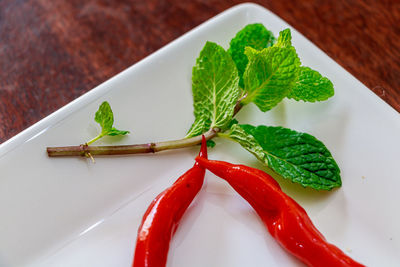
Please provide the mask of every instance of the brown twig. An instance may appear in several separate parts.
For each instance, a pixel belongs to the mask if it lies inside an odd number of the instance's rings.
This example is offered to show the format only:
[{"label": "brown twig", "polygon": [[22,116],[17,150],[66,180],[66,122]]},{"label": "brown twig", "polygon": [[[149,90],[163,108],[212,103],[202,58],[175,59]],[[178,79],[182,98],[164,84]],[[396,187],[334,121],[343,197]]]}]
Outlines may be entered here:
[{"label": "brown twig", "polygon": [[[130,154],[153,153],[165,150],[184,148],[200,144],[202,139],[200,135],[193,137],[176,140],[142,144],[129,145],[109,146],[90,146],[86,144],[75,146],[51,147],[47,147],[47,153],[49,157],[65,157],[78,156],[87,157],[87,155],[95,156],[98,155],[123,155]],[[206,140],[209,140],[216,136],[220,129],[211,129],[204,134]],[[242,107],[241,101],[245,98],[246,94],[237,101],[234,111],[233,116],[237,114]]]},{"label": "brown twig", "polygon": [[[200,136],[193,137],[184,139],[160,142],[141,144],[130,145],[110,146],[90,146],[86,145],[57,147],[47,147],[47,153],[49,157],[83,156],[84,157],[89,154],[93,156],[98,155],[121,155],[132,154],[149,153],[153,153],[165,150],[176,149],[193,146],[201,143],[202,137]],[[209,140],[217,135],[218,129],[212,129],[203,134],[207,140]]]}]

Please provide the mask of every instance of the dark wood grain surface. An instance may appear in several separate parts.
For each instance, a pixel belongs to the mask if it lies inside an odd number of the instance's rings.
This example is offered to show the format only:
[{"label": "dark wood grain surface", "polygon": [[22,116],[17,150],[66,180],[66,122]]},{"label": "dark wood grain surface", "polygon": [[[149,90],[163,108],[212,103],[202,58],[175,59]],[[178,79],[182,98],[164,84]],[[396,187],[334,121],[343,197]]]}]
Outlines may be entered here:
[{"label": "dark wood grain surface", "polygon": [[[203,22],[226,9],[243,1],[233,0],[151,1],[105,0],[0,0],[0,144],[69,102]],[[366,1],[344,0],[331,1],[293,0],[279,1],[254,1],[275,13],[297,29],[394,108],[400,112],[400,1]]]}]

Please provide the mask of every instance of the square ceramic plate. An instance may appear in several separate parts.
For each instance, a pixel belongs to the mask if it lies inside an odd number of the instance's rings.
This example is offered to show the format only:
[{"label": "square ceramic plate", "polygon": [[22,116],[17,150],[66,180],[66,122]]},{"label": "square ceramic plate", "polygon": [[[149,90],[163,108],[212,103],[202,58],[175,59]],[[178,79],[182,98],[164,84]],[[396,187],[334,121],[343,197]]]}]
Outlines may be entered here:
[{"label": "square ceramic plate", "polygon": [[[198,148],[191,148],[151,155],[141,155],[126,157],[97,158],[95,164],[80,158],[47,158],[45,151],[46,146],[77,145],[95,136],[98,128],[92,117],[103,99],[109,101],[114,110],[117,128],[132,130],[132,135],[118,139],[104,139],[101,144],[123,144],[180,139],[192,124],[191,69],[206,40],[217,42],[226,48],[236,32],[249,23],[261,22],[277,35],[280,30],[290,26],[266,9],[250,3],[234,7],[201,25],[13,138],[0,146],[0,266],[130,266],[138,227],[142,216],[151,200],[193,164]],[[284,190],[305,208],[316,225],[330,242],[334,243],[352,257],[370,266],[400,266],[400,234],[399,187],[400,118],[396,112],[299,33],[292,28],[294,44],[304,65],[317,69],[333,81],[337,93],[329,101],[312,104],[286,100],[272,111],[262,114],[251,104],[239,113],[239,121],[256,124],[279,125],[310,133],[324,142],[331,151],[342,170],[343,187],[329,192],[318,192],[278,179]],[[251,207],[225,183],[208,172],[204,188],[186,214],[172,242],[168,262],[170,267],[203,266],[301,266],[300,262],[281,249],[269,235]],[[262,168],[250,154],[235,144],[217,139],[217,146],[209,151],[209,157]]]}]

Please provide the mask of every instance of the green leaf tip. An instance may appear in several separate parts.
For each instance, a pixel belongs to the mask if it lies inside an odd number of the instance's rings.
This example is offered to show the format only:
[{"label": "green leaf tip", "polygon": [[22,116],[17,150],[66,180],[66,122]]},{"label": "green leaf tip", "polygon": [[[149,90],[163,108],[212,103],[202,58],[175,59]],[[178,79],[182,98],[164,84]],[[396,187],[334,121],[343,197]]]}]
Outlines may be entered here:
[{"label": "green leaf tip", "polygon": [[259,50],[270,46],[274,43],[275,39],[272,33],[268,30],[263,25],[259,23],[251,24],[246,26],[236,34],[236,35],[230,42],[230,46],[228,51],[236,65],[239,74],[240,80],[239,84],[242,88],[244,87],[243,78],[243,74],[247,66],[248,60],[244,53],[246,47],[250,47]]},{"label": "green leaf tip", "polygon": [[186,137],[190,137],[199,135],[212,128],[217,128],[221,130],[227,129],[233,116],[235,106],[239,96],[240,92],[238,84],[239,80],[238,73],[234,63],[229,54],[220,46],[212,42],[207,42],[201,51],[192,72],[192,87],[194,111],[195,120]]},{"label": "green leaf tip", "polygon": [[279,36],[277,42],[273,45],[276,47],[290,47],[292,45],[291,40],[292,39],[291,32],[289,28],[287,28],[279,33]]},{"label": "green leaf tip", "polygon": [[99,107],[99,108],[95,114],[95,121],[100,124],[101,128],[101,132],[98,136],[87,142],[88,145],[103,137],[108,135],[109,136],[125,135],[131,132],[119,130],[113,127],[114,120],[114,116],[111,108],[108,102],[104,101]]},{"label": "green leaf tip", "polygon": [[310,187],[319,190],[330,190],[341,185],[340,169],[329,151],[322,142],[311,135],[294,131],[283,127],[261,126],[256,127],[251,125],[234,125],[229,134],[229,138],[237,142],[254,155],[275,172],[284,178],[289,179],[293,182],[298,183],[305,187]]}]

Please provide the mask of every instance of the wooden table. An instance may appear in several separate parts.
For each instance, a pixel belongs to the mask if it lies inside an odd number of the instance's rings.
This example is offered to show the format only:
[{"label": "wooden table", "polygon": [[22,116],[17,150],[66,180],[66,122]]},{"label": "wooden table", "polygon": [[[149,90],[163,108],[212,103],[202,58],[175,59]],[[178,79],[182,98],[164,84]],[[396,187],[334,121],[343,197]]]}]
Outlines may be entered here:
[{"label": "wooden table", "polygon": [[[8,139],[94,87],[168,43],[194,27],[233,5],[243,2],[238,0],[200,0],[186,1],[170,0],[166,1],[92,0],[83,1],[79,0],[0,0],[0,143]],[[306,0],[298,1],[294,0],[278,1],[254,1],[269,9],[293,26],[398,111],[400,111],[400,0],[367,1],[343,0],[330,1]]]}]

